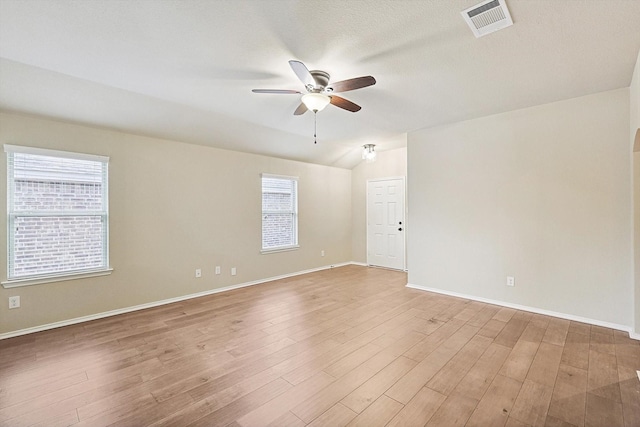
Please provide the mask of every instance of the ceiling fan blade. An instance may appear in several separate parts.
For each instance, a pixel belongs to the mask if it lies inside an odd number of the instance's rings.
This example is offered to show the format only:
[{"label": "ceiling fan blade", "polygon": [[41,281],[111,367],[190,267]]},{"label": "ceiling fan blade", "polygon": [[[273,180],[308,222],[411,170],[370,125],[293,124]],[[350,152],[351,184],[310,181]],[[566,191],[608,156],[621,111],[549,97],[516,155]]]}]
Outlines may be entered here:
[{"label": "ceiling fan blade", "polygon": [[373,85],[377,82],[373,76],[364,76],[360,77],[346,80],[330,84],[328,89],[332,89],[333,92],[344,92],[357,89],[362,88]]},{"label": "ceiling fan blade", "polygon": [[253,89],[252,92],[257,93],[279,94],[298,94],[302,93],[300,91],[292,90],[287,90],[267,89]]},{"label": "ceiling fan blade", "polygon": [[360,106],[344,98],[334,95],[330,95],[330,102],[331,104],[348,111],[355,112],[359,111],[361,108]]},{"label": "ceiling fan blade", "polygon": [[305,104],[303,103],[301,103],[297,108],[294,113],[294,115],[301,115],[307,112],[308,110]]},{"label": "ceiling fan blade", "polygon": [[316,85],[315,79],[313,77],[306,66],[302,62],[294,60],[290,60],[289,63],[293,71],[306,87],[310,86],[315,87]]}]

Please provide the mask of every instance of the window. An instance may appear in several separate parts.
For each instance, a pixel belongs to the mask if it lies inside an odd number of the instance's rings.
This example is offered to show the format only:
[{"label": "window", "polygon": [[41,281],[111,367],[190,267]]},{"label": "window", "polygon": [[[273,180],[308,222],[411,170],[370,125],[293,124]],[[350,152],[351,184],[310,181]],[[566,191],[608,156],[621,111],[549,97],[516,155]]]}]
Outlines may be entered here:
[{"label": "window", "polygon": [[106,157],[5,145],[7,155],[8,187],[7,201],[8,207],[8,282],[50,277],[55,277],[109,270],[108,249],[108,158]]},{"label": "window", "polygon": [[268,251],[298,248],[297,187],[297,178],[263,174],[262,179],[262,251]]}]

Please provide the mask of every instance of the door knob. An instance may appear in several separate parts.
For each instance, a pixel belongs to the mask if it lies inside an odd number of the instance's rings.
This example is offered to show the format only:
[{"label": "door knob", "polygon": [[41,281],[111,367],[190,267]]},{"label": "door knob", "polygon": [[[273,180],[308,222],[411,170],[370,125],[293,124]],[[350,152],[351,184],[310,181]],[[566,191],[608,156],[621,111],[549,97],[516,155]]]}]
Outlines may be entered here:
[{"label": "door knob", "polygon": [[403,230],[400,226],[400,228],[398,228],[398,231],[402,231]]}]

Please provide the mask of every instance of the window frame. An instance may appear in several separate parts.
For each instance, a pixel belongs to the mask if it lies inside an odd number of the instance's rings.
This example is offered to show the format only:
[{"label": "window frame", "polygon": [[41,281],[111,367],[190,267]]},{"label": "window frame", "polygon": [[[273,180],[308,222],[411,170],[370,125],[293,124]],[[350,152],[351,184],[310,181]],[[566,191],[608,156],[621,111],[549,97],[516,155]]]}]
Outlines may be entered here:
[{"label": "window frame", "polygon": [[[110,274],[114,270],[110,267],[109,250],[109,224],[110,220],[109,209],[109,157],[104,156],[30,147],[4,144],[4,150],[6,154],[7,178],[7,215],[6,220],[7,228],[6,281],[0,282],[4,288],[8,288],[106,275]],[[16,219],[21,217],[72,216],[79,216],[100,216],[103,224],[102,239],[102,266],[95,268],[86,268],[9,277],[10,267],[14,253],[14,241],[15,235],[13,227]],[[68,159],[98,162],[103,164],[101,187],[102,210],[69,211],[15,211],[14,205],[15,175],[14,166],[10,163],[14,154],[21,154],[36,155]]]},{"label": "window frame", "polygon": [[[299,178],[296,176],[278,175],[276,174],[262,173],[260,181],[261,195],[261,248],[260,252],[264,254],[296,250],[300,248],[299,241],[299,212],[298,208],[299,190]],[[293,216],[293,233],[294,243],[290,245],[277,246],[264,248],[263,244],[264,240],[264,220],[265,214],[276,213],[289,213],[286,211],[277,211],[279,212],[266,211],[262,209],[263,195],[263,182],[264,178],[291,181],[294,185],[294,191],[295,191],[293,207],[291,213]]]}]

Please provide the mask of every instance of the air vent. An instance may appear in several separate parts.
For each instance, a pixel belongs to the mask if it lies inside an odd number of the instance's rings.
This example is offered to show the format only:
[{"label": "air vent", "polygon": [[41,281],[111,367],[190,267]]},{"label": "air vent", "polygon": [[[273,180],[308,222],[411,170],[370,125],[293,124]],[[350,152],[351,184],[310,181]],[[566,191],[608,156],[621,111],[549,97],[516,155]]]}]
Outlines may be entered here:
[{"label": "air vent", "polygon": [[505,0],[488,0],[461,12],[462,16],[469,26],[476,37],[478,38],[507,27],[513,25],[512,19],[506,5]]}]

